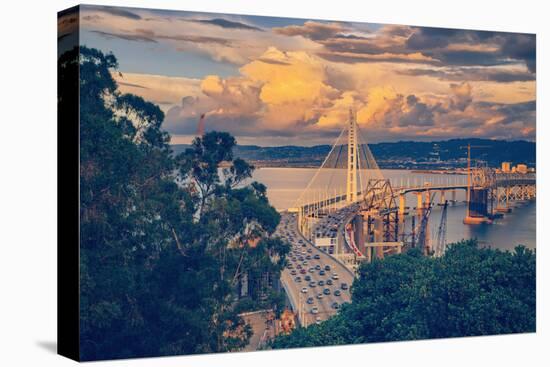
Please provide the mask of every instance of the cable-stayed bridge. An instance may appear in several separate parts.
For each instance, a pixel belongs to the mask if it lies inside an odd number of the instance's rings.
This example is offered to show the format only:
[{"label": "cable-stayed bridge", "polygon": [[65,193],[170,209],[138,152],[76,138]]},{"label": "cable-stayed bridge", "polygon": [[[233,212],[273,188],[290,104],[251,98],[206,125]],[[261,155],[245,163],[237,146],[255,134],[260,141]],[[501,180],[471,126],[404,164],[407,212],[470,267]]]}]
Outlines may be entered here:
[{"label": "cable-stayed bridge", "polygon": [[[447,204],[456,202],[456,193],[461,190],[466,193],[466,213],[464,224],[491,223],[494,218],[511,210],[512,202],[535,199],[536,193],[536,178],[534,173],[502,173],[482,165],[470,166],[470,149],[468,145],[468,168],[465,175],[443,175],[438,179],[424,182],[409,177],[385,178],[368,146],[367,141],[358,126],[354,112],[350,109],[348,120],[327,156],[292,208],[283,214],[283,220],[276,233],[293,244],[289,267],[285,269],[281,280],[291,305],[303,326],[328,318],[334,314],[341,303],[350,301],[349,288],[353,281],[353,273],[360,263],[415,247],[428,256],[441,256],[445,251],[446,218],[442,217],[436,240],[432,244],[428,221],[433,205],[442,205],[446,210]],[[406,198],[411,195],[416,197],[416,207],[408,207]],[[410,223],[409,228],[404,228],[407,217]],[[330,279],[331,287],[325,282]]]}]

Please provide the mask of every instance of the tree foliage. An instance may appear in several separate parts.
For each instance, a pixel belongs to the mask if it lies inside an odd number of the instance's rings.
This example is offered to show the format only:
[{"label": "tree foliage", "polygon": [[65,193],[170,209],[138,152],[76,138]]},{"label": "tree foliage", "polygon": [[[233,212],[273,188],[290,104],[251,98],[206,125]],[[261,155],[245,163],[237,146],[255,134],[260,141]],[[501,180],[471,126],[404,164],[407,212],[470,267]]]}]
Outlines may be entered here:
[{"label": "tree foliage", "polygon": [[288,335],[277,338],[272,346],[276,348],[282,348],[393,341],[534,332],[536,327],[535,268],[535,253],[522,246],[516,247],[514,253],[485,248],[478,248],[475,241],[463,241],[449,247],[445,255],[439,258],[424,257],[415,249],[361,266],[358,277],[352,287],[352,303],[344,305],[338,315],[318,325],[298,329]]},{"label": "tree foliage", "polygon": [[[117,72],[117,59],[111,54],[104,54],[98,50],[81,47],[60,57],[61,80],[80,79],[80,330],[81,356],[84,360],[227,351],[238,350],[247,344],[252,331],[238,315],[237,286],[244,273],[251,279],[265,271],[279,275],[289,246],[279,240],[267,238],[279,222],[279,215],[268,203],[265,186],[257,183],[246,184],[254,168],[231,154],[236,141],[228,133],[212,132],[195,139],[191,148],[175,158],[169,146],[169,135],[161,129],[164,115],[157,106],[137,96],[120,92],[112,74]],[[61,110],[76,100],[61,87],[58,102]]]}]

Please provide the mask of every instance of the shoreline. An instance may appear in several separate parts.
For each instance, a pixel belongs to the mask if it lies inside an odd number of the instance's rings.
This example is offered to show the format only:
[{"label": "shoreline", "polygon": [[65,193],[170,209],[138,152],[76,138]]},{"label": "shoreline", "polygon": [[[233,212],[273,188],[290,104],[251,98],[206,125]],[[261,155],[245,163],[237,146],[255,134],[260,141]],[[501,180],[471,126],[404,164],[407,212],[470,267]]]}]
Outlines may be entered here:
[{"label": "shoreline", "polygon": [[[401,171],[405,170],[417,174],[419,173],[424,174],[440,174],[444,175],[448,174],[453,175],[465,175],[466,173],[464,169],[435,170],[425,169],[413,169],[405,167],[380,167],[380,170],[388,170]],[[319,169],[319,166],[309,165],[284,166],[276,165],[254,165],[255,169],[264,169],[268,168],[283,169]],[[346,169],[345,167],[340,169]]]}]

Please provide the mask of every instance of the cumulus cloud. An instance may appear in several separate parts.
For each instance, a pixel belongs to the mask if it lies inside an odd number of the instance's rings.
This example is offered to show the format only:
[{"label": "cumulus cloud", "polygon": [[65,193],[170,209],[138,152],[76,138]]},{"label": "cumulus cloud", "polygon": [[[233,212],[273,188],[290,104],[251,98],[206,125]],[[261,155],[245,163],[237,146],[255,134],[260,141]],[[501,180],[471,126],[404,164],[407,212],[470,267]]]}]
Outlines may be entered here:
[{"label": "cumulus cloud", "polygon": [[201,83],[201,89],[202,93],[216,101],[219,105],[216,109],[207,112],[211,114],[246,116],[253,115],[261,108],[260,99],[260,85],[256,81],[245,78],[236,77],[223,79],[215,75],[210,75],[203,79]]},{"label": "cumulus cloud", "polygon": [[[166,114],[165,129],[174,134],[194,134],[199,116],[207,114],[206,130],[222,130],[250,139],[269,137],[283,142],[300,137],[305,141],[318,141],[335,136],[346,120],[350,106],[357,110],[358,122],[373,140],[424,139],[462,136],[535,138],[535,35],[387,25],[371,27],[365,24],[321,21],[285,22],[283,18],[266,21],[254,17],[190,13],[160,13],[143,9],[107,9],[82,6],[82,29],[104,38],[101,44],[121,44],[110,39],[133,41],[132,47],[141,47],[145,57],[171,57],[175,52],[160,54],[164,50],[176,51],[217,61],[213,70],[197,68],[197,78],[185,78],[185,66],[180,77],[132,73],[115,76],[122,91],[138,94],[160,105]],[[215,70],[221,64],[230,68]],[[66,19],[63,26],[72,26]]]},{"label": "cumulus cloud", "polygon": [[[201,90],[199,96],[186,106],[177,106],[168,111],[167,118],[172,126],[179,122],[184,126],[189,119],[194,119],[202,113],[207,113],[210,127],[223,127],[234,133],[241,134],[265,134],[268,130],[270,134],[281,135],[295,134],[297,130],[307,130],[312,129],[324,112],[333,108],[336,99],[340,96],[341,92],[327,83],[327,71],[321,60],[304,52],[283,52],[275,48],[270,48],[257,60],[251,61],[240,69],[242,76],[224,78],[214,75],[206,76],[200,83]],[[244,123],[240,125],[236,122],[240,117],[244,121],[256,120],[255,124]]]},{"label": "cumulus cloud", "polygon": [[398,93],[391,88],[385,87],[377,87],[371,89],[367,97],[363,107],[358,110],[358,120],[370,128],[385,128],[406,127],[413,128],[430,126],[434,124],[434,114],[441,108],[439,103],[431,105],[420,97],[413,94],[405,95]]},{"label": "cumulus cloud", "polygon": [[[253,61],[243,66],[240,70],[242,74],[251,80],[261,84],[260,94],[259,96],[265,107],[263,114],[263,121],[267,124],[278,124],[282,126],[297,125],[306,125],[317,119],[320,110],[330,105],[332,100],[339,95],[339,91],[326,83],[327,76],[326,69],[322,62],[316,57],[304,52],[283,52],[275,48],[269,48],[261,57],[261,61]],[[265,63],[266,59],[272,61]]]},{"label": "cumulus cloud", "polygon": [[[194,97],[186,96],[180,106],[174,107],[167,113],[167,121],[175,133],[194,133],[199,115],[207,112],[207,128],[229,131],[238,136],[303,137],[309,139],[334,137],[348,118],[349,108],[353,107],[357,112],[358,123],[372,140],[393,140],[401,138],[420,139],[466,136],[488,137],[504,135],[496,126],[507,126],[508,136],[515,135],[527,138],[534,135],[534,105],[530,103],[513,103],[475,102],[474,97],[474,87],[469,83],[448,83],[444,92],[437,94],[404,93],[392,87],[378,85],[352,89],[350,84],[334,76],[320,58],[300,52],[283,52],[271,47],[260,58],[243,66],[239,77],[222,78],[214,75],[207,76],[200,82],[200,94]],[[341,81],[340,85],[332,83],[335,79]]]}]

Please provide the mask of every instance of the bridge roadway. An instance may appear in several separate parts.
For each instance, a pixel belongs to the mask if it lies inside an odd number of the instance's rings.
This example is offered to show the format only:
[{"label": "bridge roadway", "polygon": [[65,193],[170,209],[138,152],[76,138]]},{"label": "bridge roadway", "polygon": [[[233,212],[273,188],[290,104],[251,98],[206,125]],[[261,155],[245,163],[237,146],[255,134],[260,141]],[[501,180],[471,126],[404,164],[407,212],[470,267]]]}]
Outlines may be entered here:
[{"label": "bridge roadway", "polygon": [[[337,313],[337,309],[332,308],[334,303],[340,304],[351,301],[349,289],[355,277],[349,268],[329,254],[318,249],[297,230],[297,213],[284,212],[274,236],[278,236],[292,244],[292,249],[288,259],[292,267],[283,269],[281,281],[293,309],[299,316],[299,322],[303,325],[307,325],[324,320]],[[345,226],[353,218],[358,208],[357,203],[340,209],[318,221],[313,229],[315,236],[331,237],[336,236],[339,244],[344,245],[343,234]],[[412,192],[458,190],[466,190],[468,185],[460,184],[428,185],[405,187],[396,187],[393,191],[394,198]],[[345,196],[339,196],[317,203],[309,204],[303,207],[306,213],[311,209],[316,209],[345,200]],[[502,186],[534,183],[534,179],[530,177],[516,179],[500,178],[496,181]],[[332,280],[332,285],[318,286],[320,280],[327,282],[328,278]],[[323,276],[317,268],[323,269],[327,265],[331,268]],[[323,294],[321,298],[316,297],[326,288],[330,291],[329,295]],[[345,290],[341,289],[341,283],[346,283],[349,288]],[[333,294],[337,289],[342,293],[338,296]],[[306,303],[309,297],[313,298],[313,303]],[[337,274],[337,279],[332,279],[333,272]],[[305,280],[306,275],[311,277],[310,281]],[[315,307],[318,313],[311,312]],[[317,254],[320,259],[314,259]],[[296,281],[298,276],[301,281]]]},{"label": "bridge roadway", "polygon": [[[297,215],[285,212],[281,216],[281,221],[274,235],[288,241],[292,246],[291,252],[288,256],[290,266],[284,269],[281,276],[281,281],[294,311],[298,313],[299,322],[304,326],[325,320],[339,311],[333,307],[336,302],[339,307],[342,303],[351,302],[350,287],[353,282],[354,276],[352,272],[336,259],[320,250],[307,240],[297,229]],[[306,303],[309,297],[313,299],[312,303]],[[304,280],[307,275],[311,277],[310,281]],[[347,285],[347,289],[342,289],[343,282]],[[325,282],[324,286],[319,286],[319,281]],[[332,285],[325,284],[330,278]],[[331,270],[324,270],[328,264]],[[338,289],[341,295],[334,295]],[[301,281],[296,281],[298,276]],[[316,314],[314,308],[318,309]],[[325,272],[323,276],[321,270]]]}]

